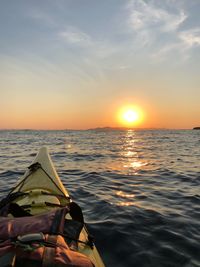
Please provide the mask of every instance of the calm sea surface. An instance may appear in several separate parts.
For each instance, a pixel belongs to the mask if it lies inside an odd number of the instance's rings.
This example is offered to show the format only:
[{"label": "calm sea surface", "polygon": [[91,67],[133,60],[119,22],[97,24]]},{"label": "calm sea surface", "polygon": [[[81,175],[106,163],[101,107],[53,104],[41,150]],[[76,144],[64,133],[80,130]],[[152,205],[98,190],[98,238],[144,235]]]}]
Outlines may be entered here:
[{"label": "calm sea surface", "polygon": [[91,233],[95,236],[97,246],[107,267],[166,267],[186,267],[200,266],[200,131],[172,131],[168,130],[160,131],[130,131],[0,131],[0,197],[3,197],[22,175],[30,164],[40,147],[47,145],[56,168],[64,184],[68,189],[72,197],[82,208]]}]

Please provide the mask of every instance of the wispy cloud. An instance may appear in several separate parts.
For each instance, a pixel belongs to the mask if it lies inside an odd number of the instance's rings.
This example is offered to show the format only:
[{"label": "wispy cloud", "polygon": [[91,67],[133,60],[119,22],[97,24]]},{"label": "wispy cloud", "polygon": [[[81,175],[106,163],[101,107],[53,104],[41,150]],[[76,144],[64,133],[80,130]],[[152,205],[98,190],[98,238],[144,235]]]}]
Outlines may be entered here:
[{"label": "wispy cloud", "polygon": [[160,48],[154,53],[152,55],[153,58],[158,60],[158,61],[167,59],[168,55],[174,52],[176,52],[177,58],[179,55],[182,59],[184,61],[190,58],[191,53],[192,49],[196,47],[200,47],[200,28],[196,28],[194,29],[187,30],[185,31],[181,31],[177,33],[177,37],[176,41],[171,41],[164,45]]},{"label": "wispy cloud", "polygon": [[127,21],[130,29],[132,30],[133,38],[137,45],[140,44],[141,47],[150,47],[150,56],[154,58],[161,59],[166,59],[168,55],[176,51],[180,56],[184,59],[188,58],[193,48],[200,46],[200,28],[193,28],[184,30],[184,23],[190,18],[190,14],[182,7],[175,5],[175,2],[172,3],[163,1],[164,2],[157,2],[152,0],[148,1],[140,0],[130,0],[128,7],[129,16]]},{"label": "wispy cloud", "polygon": [[[98,66],[101,62],[103,65],[106,60],[115,55],[119,53],[123,48],[120,44],[113,41],[113,31],[108,35],[104,34],[105,29],[103,27],[103,34],[96,34],[95,25],[99,23],[98,21],[94,21],[94,27],[90,27],[82,29],[81,24],[78,20],[77,23],[75,20],[71,21],[67,15],[63,16],[63,11],[61,16],[57,15],[61,13],[53,12],[46,12],[46,10],[38,10],[38,8],[34,8],[30,10],[27,16],[31,18],[35,23],[39,23],[43,26],[47,27],[47,31],[45,32],[51,41],[51,46],[55,45],[55,48],[59,47],[69,46],[74,48],[74,52],[77,49],[79,57],[80,57],[89,64],[94,64],[95,60]],[[55,5],[53,0],[51,0],[51,5],[53,5],[55,11],[64,9],[62,5],[66,4],[66,1],[61,1],[59,6]],[[66,49],[64,53],[69,53]],[[80,21],[82,18],[80,16]]]},{"label": "wispy cloud", "polygon": [[176,54],[177,62],[181,57],[184,62],[187,58],[188,60],[188,55],[186,53],[186,48],[182,42],[169,42],[161,47],[157,50],[153,52],[152,51],[151,58],[152,58],[158,62],[168,59],[169,57],[172,53],[176,53]]},{"label": "wispy cloud", "polygon": [[[129,13],[129,17],[128,22],[129,26],[132,30],[136,39],[142,47],[149,46],[150,48],[150,56],[158,61],[163,60],[168,58],[166,57],[174,52],[176,52],[183,57],[183,53],[189,53],[189,50],[195,46],[199,45],[199,29],[192,29],[185,31],[183,30],[184,26],[184,21],[185,23],[190,15],[182,8],[175,4],[171,5],[169,1],[162,2],[138,0],[131,0],[128,7]],[[187,57],[184,55],[184,59]]]},{"label": "wispy cloud", "polygon": [[200,46],[200,28],[196,28],[194,29],[193,29],[185,31],[180,32],[179,35],[180,40],[182,40],[185,45],[189,48]]},{"label": "wispy cloud", "polygon": [[154,5],[154,2],[150,1],[147,4],[145,1],[141,0],[136,0],[138,1],[132,0],[134,1],[130,1],[128,8],[129,8],[130,12],[129,22],[131,27],[136,31],[140,31],[148,28],[149,29],[155,30],[163,32],[173,31],[177,30],[180,26],[187,18],[187,16],[183,10],[181,10],[176,13],[171,13],[165,9],[164,8],[160,8]]},{"label": "wispy cloud", "polygon": [[100,38],[98,39],[91,35],[74,26],[70,26],[66,28],[64,29],[66,30],[60,31],[59,30],[58,35],[61,39],[61,40],[67,44],[72,44],[75,48],[76,46],[79,48],[84,48],[84,50],[87,54],[88,56],[88,60],[89,62],[89,57],[93,62],[95,57],[96,61],[98,59],[104,60],[104,59],[108,58],[119,51],[120,47],[119,46],[115,44],[115,45],[107,39],[102,39]]},{"label": "wispy cloud", "polygon": [[68,27],[63,31],[59,32],[59,36],[65,41],[72,44],[82,46],[91,46],[93,43],[91,36],[90,36],[84,32],[75,27]]}]

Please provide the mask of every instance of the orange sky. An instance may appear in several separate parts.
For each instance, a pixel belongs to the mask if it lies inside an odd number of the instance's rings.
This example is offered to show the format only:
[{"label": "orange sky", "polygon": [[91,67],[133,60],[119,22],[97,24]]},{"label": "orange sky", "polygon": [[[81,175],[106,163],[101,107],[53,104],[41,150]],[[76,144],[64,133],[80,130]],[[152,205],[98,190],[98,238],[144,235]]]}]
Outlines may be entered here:
[{"label": "orange sky", "polygon": [[[162,110],[144,103],[135,104],[134,102],[129,102],[125,101],[119,101],[113,104],[106,105],[101,109],[95,109],[94,106],[89,106],[73,107],[67,106],[59,107],[58,103],[53,106],[40,106],[35,104],[33,109],[32,103],[29,109],[28,103],[23,107],[16,106],[11,108],[10,112],[2,114],[1,119],[1,123],[3,129],[10,129],[8,128],[17,129],[83,129],[108,126],[114,127],[118,127],[122,126],[125,127],[148,128],[191,128],[195,125],[198,125],[198,119],[193,118],[190,114],[179,112],[176,110]],[[138,106],[142,114],[142,119],[131,124],[124,123],[119,120],[119,112],[124,108],[132,106]]]},{"label": "orange sky", "polygon": [[195,15],[200,6],[198,2],[192,4],[188,0],[180,5],[180,2],[161,1],[159,5],[154,1],[137,1],[120,2],[94,1],[83,4],[72,1],[70,5],[63,1],[46,1],[42,3],[22,0],[11,4],[6,1],[1,5],[0,14],[0,34],[1,38],[0,51],[0,129],[83,129],[110,126],[116,127],[126,125],[119,121],[118,114],[120,109],[127,106],[136,106],[143,112],[143,119],[132,125],[133,127],[146,128],[192,128],[200,125],[200,77],[199,73],[200,65],[200,17]]}]

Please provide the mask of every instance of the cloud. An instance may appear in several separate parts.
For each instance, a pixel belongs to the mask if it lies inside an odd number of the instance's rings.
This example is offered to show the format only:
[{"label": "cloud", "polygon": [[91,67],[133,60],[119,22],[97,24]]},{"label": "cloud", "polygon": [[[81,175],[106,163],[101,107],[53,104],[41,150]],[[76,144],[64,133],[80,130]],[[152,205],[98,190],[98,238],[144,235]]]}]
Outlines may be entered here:
[{"label": "cloud", "polygon": [[181,31],[177,33],[177,40],[173,42],[170,42],[162,47],[157,52],[153,54],[153,57],[159,59],[165,59],[170,53],[175,52],[180,55],[181,55],[183,60],[185,60],[189,58],[190,56],[190,52],[193,48],[198,47],[200,47],[200,28],[196,28],[194,29],[187,30],[185,31]]},{"label": "cloud", "polygon": [[93,62],[97,60],[105,60],[114,55],[118,54],[118,53],[121,48],[119,45],[113,44],[114,43],[107,39],[97,38],[89,34],[74,26],[70,26],[65,29],[66,30],[60,31],[59,30],[58,35],[64,43],[73,45],[75,47],[84,49],[84,51],[83,56],[87,55],[87,60],[85,61],[89,61]]},{"label": "cloud", "polygon": [[59,36],[66,42],[70,43],[71,44],[82,46],[91,46],[93,43],[92,39],[89,35],[75,27],[69,27],[63,31],[59,32]]},{"label": "cloud", "polygon": [[183,10],[179,11],[176,13],[170,13],[167,9],[156,7],[152,1],[148,2],[148,5],[145,1],[141,0],[136,0],[138,1],[132,0],[134,1],[130,1],[129,6],[130,15],[129,18],[129,23],[132,28],[136,31],[140,31],[146,29],[151,29],[156,30],[162,32],[167,32],[176,31],[180,26],[187,18],[187,16]]},{"label": "cloud", "polygon": [[186,52],[186,48],[183,44],[182,42],[172,42],[162,46],[161,48],[154,52],[152,52],[151,57],[152,58],[158,62],[168,59],[170,54],[174,53],[175,51],[176,55],[177,60],[179,57],[179,55],[184,62],[187,58],[188,60],[188,55],[184,52]]},{"label": "cloud", "polygon": [[128,23],[129,27],[132,31],[134,37],[134,41],[141,47],[155,47],[159,50],[158,44],[163,45],[164,40],[170,35],[175,35],[177,31],[180,27],[183,22],[187,19],[187,15],[185,14],[184,10],[174,10],[173,13],[167,10],[167,8],[163,6],[162,8],[157,5],[155,5],[153,1],[146,2],[142,0],[132,0],[129,2],[128,9],[129,14],[128,19]]},{"label": "cloud", "polygon": [[192,48],[195,47],[200,46],[200,28],[196,28],[194,29],[193,29],[185,31],[180,32],[179,37],[181,41],[182,39],[182,41],[188,48]]},{"label": "cloud", "polygon": [[157,2],[152,0],[148,1],[140,0],[131,0],[127,8],[129,13],[128,20],[127,20],[129,28],[132,32],[133,40],[136,45],[140,45],[140,48],[148,47],[150,55],[150,57],[155,59],[159,61],[167,59],[169,55],[175,53],[181,57],[184,60],[188,59],[191,55],[192,49],[200,46],[200,28],[193,28],[185,30],[184,29],[185,24],[187,20],[191,18],[191,16],[184,5],[180,8],[178,2],[170,1]]}]

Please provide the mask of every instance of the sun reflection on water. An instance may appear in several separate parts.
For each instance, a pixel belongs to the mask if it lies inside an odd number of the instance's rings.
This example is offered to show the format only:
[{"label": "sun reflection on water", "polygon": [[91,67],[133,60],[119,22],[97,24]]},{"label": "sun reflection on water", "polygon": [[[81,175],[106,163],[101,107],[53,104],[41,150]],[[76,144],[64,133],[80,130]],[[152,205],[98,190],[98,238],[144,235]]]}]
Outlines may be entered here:
[{"label": "sun reflection on water", "polygon": [[136,196],[133,194],[126,194],[126,193],[122,191],[118,191],[117,190],[116,195],[124,198],[133,198]]},{"label": "sun reflection on water", "polygon": [[136,171],[140,170],[141,168],[142,167],[147,165],[147,162],[145,162],[139,159],[138,150],[137,140],[136,135],[134,130],[128,130],[124,141],[122,153],[123,159],[124,157],[123,167],[129,171],[129,174],[136,174]]},{"label": "sun reflection on water", "polygon": [[[123,139],[123,144],[121,148],[122,168],[125,173],[130,176],[130,180],[132,175],[137,175],[139,171],[143,169],[148,163],[144,159],[144,155],[141,155],[140,151],[141,151],[141,144],[137,134],[138,133],[133,130],[128,130],[125,135]],[[115,195],[117,198],[117,205],[120,206],[141,206],[138,202],[138,196],[144,195],[143,194],[140,190],[136,192],[135,191],[131,186],[131,182],[130,185],[129,190],[123,190],[123,188],[121,188],[117,191],[115,191]]]},{"label": "sun reflection on water", "polygon": [[134,202],[120,202],[116,205],[119,206],[125,206],[126,207],[135,205],[134,204]]}]

